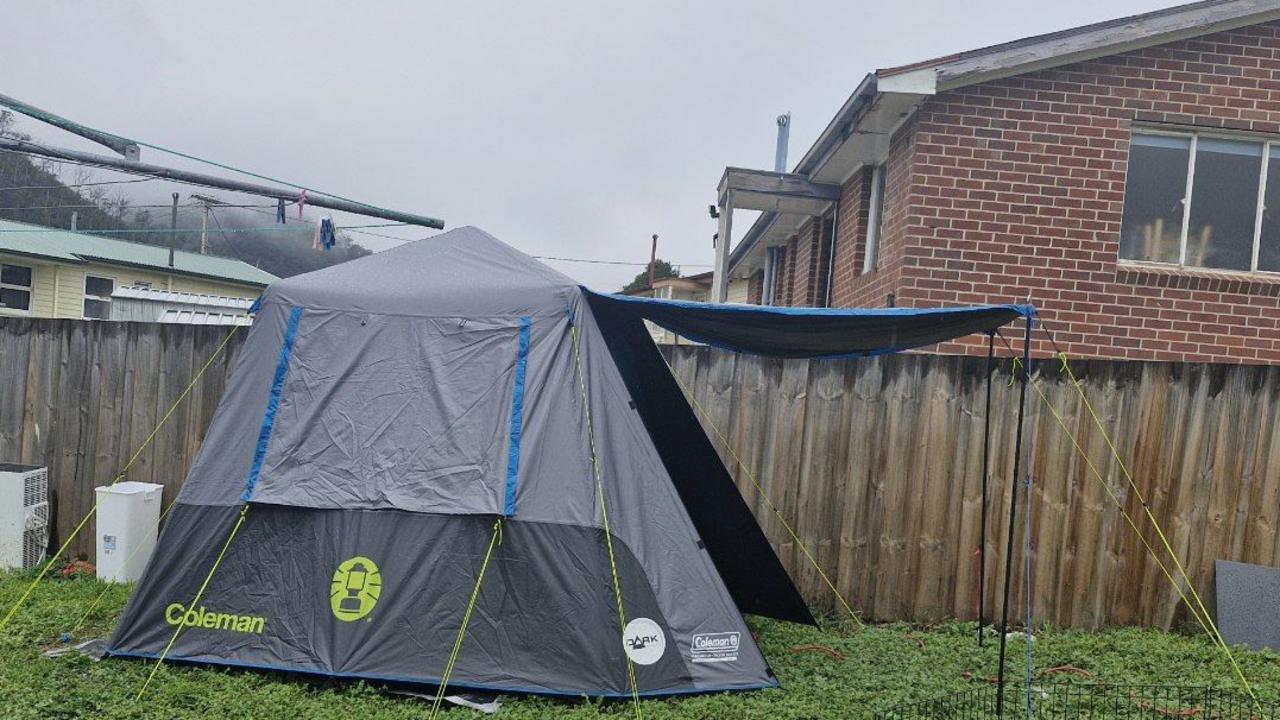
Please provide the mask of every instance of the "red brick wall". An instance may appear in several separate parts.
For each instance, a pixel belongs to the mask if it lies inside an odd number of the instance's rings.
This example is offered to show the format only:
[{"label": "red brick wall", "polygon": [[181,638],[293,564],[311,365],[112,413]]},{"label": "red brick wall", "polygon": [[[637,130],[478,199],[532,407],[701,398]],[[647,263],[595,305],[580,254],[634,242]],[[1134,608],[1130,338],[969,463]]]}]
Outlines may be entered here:
[{"label": "red brick wall", "polygon": [[794,282],[794,272],[796,249],[796,243],[794,239],[780,250],[776,261],[779,265],[779,274],[776,280],[777,286],[775,290],[775,305],[791,306],[792,302]]},{"label": "red brick wall", "polygon": [[[1117,262],[1130,132],[1133,122],[1172,123],[1280,134],[1280,26],[1272,23],[941,93],[919,108],[913,138],[895,140],[891,156],[880,272],[850,283],[844,273],[837,294],[841,305],[879,305],[888,291],[895,291],[901,306],[1024,301],[1029,294],[1069,354],[1094,357],[1217,362],[1280,362],[1280,277],[1170,268],[1137,270]],[[942,352],[985,352],[981,337],[939,347]]]},{"label": "red brick wall", "polygon": [[784,247],[784,257],[780,259],[779,290],[776,305],[819,307],[825,303],[828,267],[830,251],[830,238],[831,224],[829,218],[816,218],[803,224]]},{"label": "red brick wall", "polygon": [[792,274],[789,284],[791,291],[787,304],[793,306],[814,306],[812,287],[813,271],[816,260],[812,242],[812,222],[802,225],[796,236],[788,242],[789,253],[794,259],[789,270]]},{"label": "red brick wall", "polygon": [[747,300],[748,304],[759,305],[763,303],[763,271],[757,271],[748,278]]},{"label": "red brick wall", "polygon": [[853,174],[843,185],[840,203],[836,242],[834,252],[834,270],[832,278],[832,306],[853,306],[856,293],[856,280],[861,274],[865,258],[865,245],[871,189],[871,168],[864,167]]},{"label": "red brick wall", "polygon": [[[870,195],[871,172],[868,168],[864,177],[858,180],[856,174],[845,187],[845,196],[853,207],[846,209],[842,201],[842,236],[838,242],[836,263],[838,278],[833,287],[833,307],[885,307],[890,293],[896,293],[901,281],[903,262],[908,246],[907,232],[912,228],[909,219],[912,205],[911,196],[915,189],[911,181],[915,158],[914,123],[909,123],[896,133],[890,144],[886,167],[886,174],[878,252],[877,270],[861,275],[865,253]],[[855,248],[852,268],[847,257],[850,244]],[[855,232],[850,239],[849,230]],[[841,259],[842,250],[846,257]]]}]

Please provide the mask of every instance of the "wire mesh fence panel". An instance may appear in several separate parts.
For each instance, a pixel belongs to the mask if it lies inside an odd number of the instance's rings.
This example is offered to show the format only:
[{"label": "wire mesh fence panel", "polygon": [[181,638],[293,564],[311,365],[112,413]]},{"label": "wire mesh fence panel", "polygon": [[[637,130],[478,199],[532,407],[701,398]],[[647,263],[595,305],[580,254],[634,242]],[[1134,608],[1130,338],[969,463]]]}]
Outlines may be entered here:
[{"label": "wire mesh fence panel", "polygon": [[[1280,704],[1254,702],[1249,696],[1234,690],[1197,686],[1169,686],[1157,685],[1125,686],[1063,682],[1032,685],[1030,695],[1031,717],[1040,720],[1095,719],[1110,718],[1141,720],[1149,719],[1194,718],[1201,720],[1280,720]],[[996,717],[999,704],[995,685],[985,685],[924,701],[902,704],[873,714],[874,720],[961,720]],[[1002,716],[1013,719],[1027,717],[1028,694],[1025,684],[1009,683],[1005,688]]]}]

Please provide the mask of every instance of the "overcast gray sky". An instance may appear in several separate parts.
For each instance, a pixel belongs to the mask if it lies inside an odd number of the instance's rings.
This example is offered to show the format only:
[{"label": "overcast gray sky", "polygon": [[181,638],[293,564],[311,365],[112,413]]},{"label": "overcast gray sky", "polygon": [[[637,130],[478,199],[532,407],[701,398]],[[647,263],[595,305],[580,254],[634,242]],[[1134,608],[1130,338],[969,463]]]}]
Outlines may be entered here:
[{"label": "overcast gray sky", "polygon": [[[396,2],[373,0],[286,2],[220,0],[216,2],[0,0],[0,91],[89,125],[364,201],[444,218],[449,227],[475,224],[528,253],[645,263],[652,232],[661,235],[659,254],[696,273],[711,262],[714,225],[705,212],[725,165],[771,168],[776,114],[792,111],[792,162],[804,152],[867,71],[1169,5],[1157,0],[816,2],[739,0],[720,2]],[[555,267],[599,289],[615,289],[642,269],[554,262]],[[75,147],[93,147],[27,122],[20,129]],[[151,150],[144,160],[181,164]],[[395,229],[406,238],[422,234]]]}]

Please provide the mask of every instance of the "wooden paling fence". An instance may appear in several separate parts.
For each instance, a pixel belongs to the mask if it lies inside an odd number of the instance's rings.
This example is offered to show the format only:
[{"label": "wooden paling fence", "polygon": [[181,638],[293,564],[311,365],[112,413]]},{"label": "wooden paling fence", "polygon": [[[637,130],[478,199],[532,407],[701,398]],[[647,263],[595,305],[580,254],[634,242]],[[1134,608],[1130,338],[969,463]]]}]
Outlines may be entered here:
[{"label": "wooden paling fence", "polygon": [[[224,327],[0,318],[0,461],[47,465],[50,471],[55,548],[95,504],[95,487],[111,483],[231,330]],[[127,473],[127,480],[164,484],[163,502],[167,505],[177,493],[204,437],[248,328],[240,328],[217,360],[208,369]],[[92,520],[68,549],[68,558],[93,557],[95,532]]]},{"label": "wooden paling fence", "polygon": [[[708,433],[805,595],[818,606],[834,608],[830,592],[769,510],[746,474],[748,467],[856,610],[871,618],[924,621],[975,617],[977,590],[985,358],[915,355],[829,361],[773,360],[694,346],[662,349],[686,385],[747,467],[739,465],[713,432]],[[1280,565],[1280,367],[1093,361],[1075,361],[1072,366],[1205,600],[1212,603],[1214,559]],[[55,537],[64,537],[93,505],[95,486],[109,484],[227,334],[227,328],[60,320],[0,319],[0,461],[49,465],[55,498]],[[1035,547],[1033,593],[1036,617],[1062,625],[1145,624],[1167,627],[1186,621],[1178,597],[1034,392],[1030,415]],[[162,483],[165,503],[173,498],[198,450],[246,332],[241,329],[129,472],[127,479]],[[997,367],[994,386],[990,521],[986,538],[987,608],[998,611],[1017,393],[1007,359]],[[1156,548],[1158,541],[1105,442],[1056,360],[1037,362],[1037,380],[1100,472]],[[92,525],[70,549],[71,556],[93,557]],[[1020,574],[1022,557],[1020,536],[1014,562]],[[1022,583],[1017,582],[1013,602],[1022,605]]]},{"label": "wooden paling fence", "polygon": [[[760,498],[746,472],[754,474],[853,607],[870,618],[922,621],[976,617],[986,358],[914,354],[863,359],[781,361],[701,347],[663,347],[664,354],[705,411],[702,423],[716,425],[746,467],[739,465],[713,430],[708,432],[803,593],[817,605],[833,608],[830,592]],[[1102,361],[1072,361],[1072,368],[1139,487],[1212,612],[1214,560],[1219,558],[1273,565],[1280,563],[1280,367]],[[1032,591],[1036,618],[1060,625],[1092,627],[1111,624],[1182,625],[1189,617],[1172,587],[1037,394],[1029,395],[1034,549]],[[1010,383],[1011,361],[999,363],[994,382],[990,518],[985,539],[988,613],[998,618],[1018,386]],[[1036,380],[1092,462],[1156,549],[1162,547],[1106,442],[1057,360],[1036,362]],[[1018,516],[1013,617],[1022,617],[1022,515]]]}]

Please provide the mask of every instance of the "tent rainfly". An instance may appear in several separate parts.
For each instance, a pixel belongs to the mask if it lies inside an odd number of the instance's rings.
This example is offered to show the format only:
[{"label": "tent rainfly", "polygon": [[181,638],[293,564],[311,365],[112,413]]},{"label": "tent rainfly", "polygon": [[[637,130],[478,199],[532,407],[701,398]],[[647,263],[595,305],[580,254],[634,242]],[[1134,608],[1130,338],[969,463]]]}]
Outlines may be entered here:
[{"label": "tent rainfly", "polygon": [[778,684],[743,620],[744,612],[810,624],[813,618],[702,430],[642,323],[647,318],[689,337],[741,351],[791,357],[824,357],[899,351],[1001,326],[1031,311],[1016,305],[937,310],[807,310],[676,303],[597,294],[475,228],[466,227],[368,257],[274,283],[268,288],[212,425],[145,571],[109,643],[109,654],[435,686],[445,677],[464,616],[472,608],[449,684],[472,689],[580,696],[656,695],[763,688]]}]

